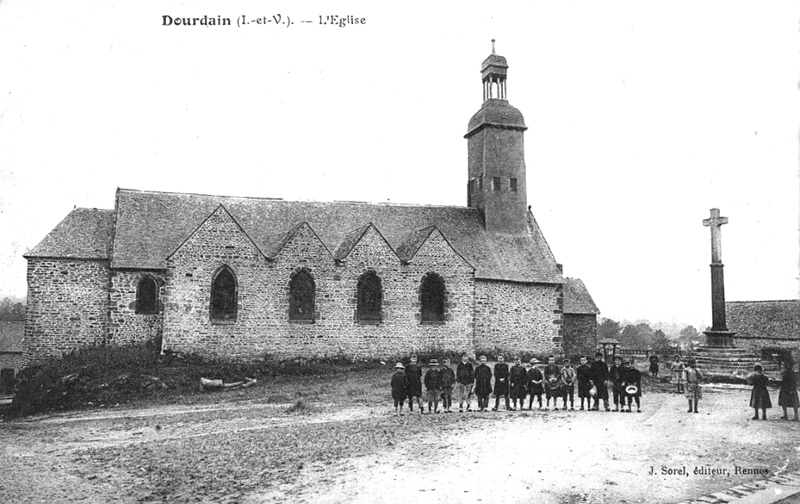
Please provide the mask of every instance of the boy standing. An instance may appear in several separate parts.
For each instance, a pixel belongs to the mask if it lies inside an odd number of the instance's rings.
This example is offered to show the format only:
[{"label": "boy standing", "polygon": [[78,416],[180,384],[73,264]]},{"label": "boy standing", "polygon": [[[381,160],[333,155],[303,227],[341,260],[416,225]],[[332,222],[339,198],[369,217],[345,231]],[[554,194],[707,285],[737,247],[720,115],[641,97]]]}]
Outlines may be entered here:
[{"label": "boy standing", "polygon": [[560,368],[555,363],[555,357],[551,355],[548,358],[548,363],[544,371],[546,402],[546,409],[549,409],[549,403],[552,396],[553,402],[554,410],[557,410],[557,399],[560,395],[560,377],[561,379]]},{"label": "boy standing", "polygon": [[456,372],[456,377],[458,385],[459,403],[459,412],[463,412],[463,405],[466,399],[467,411],[471,410],[470,405],[472,390],[474,383],[474,369],[472,364],[469,360],[468,356],[466,353],[462,355],[462,361],[458,364]]},{"label": "boy standing", "polygon": [[532,404],[535,396],[538,400],[538,406],[540,410],[542,407],[542,395],[544,392],[544,377],[541,370],[539,369],[540,361],[534,358],[530,362],[531,366],[528,370],[528,384],[530,400],[529,401],[529,410],[532,410]]},{"label": "boy standing", "polygon": [[509,367],[504,361],[504,357],[499,354],[497,364],[495,364],[494,369],[495,382],[494,383],[494,392],[496,400],[495,406],[492,411],[497,411],[501,394],[505,399],[506,410],[510,410],[509,397]]},{"label": "boy standing", "polygon": [[511,397],[513,404],[512,410],[516,410],[517,406],[517,402],[519,399],[519,407],[521,411],[524,407],[524,401],[527,394],[527,371],[521,363],[521,358],[516,356],[514,366],[511,368],[510,375]]},{"label": "boy standing", "polygon": [[440,383],[442,392],[443,406],[445,413],[451,413],[453,387],[456,379],[455,373],[450,366],[450,359],[445,358],[443,362],[443,366],[440,372]]},{"label": "boy standing", "polygon": [[427,394],[428,409],[429,413],[439,413],[438,407],[441,390],[440,370],[438,368],[438,363],[437,359],[430,359],[429,364],[429,369],[425,372],[424,382]]},{"label": "boy standing", "polygon": [[409,411],[413,413],[413,405],[414,397],[417,398],[420,414],[423,414],[422,395],[422,371],[421,367],[417,365],[417,355],[411,355],[410,360],[410,364],[405,368],[406,384],[406,391],[409,401]]},{"label": "boy standing", "polygon": [[592,409],[590,394],[589,392],[591,388],[591,369],[587,362],[588,361],[586,356],[580,356],[580,365],[577,370],[578,394],[580,401],[580,410],[584,410],[584,399],[586,400],[588,409]]},{"label": "boy standing", "polygon": [[[627,412],[632,412],[632,404],[635,399],[637,407],[637,412],[641,413],[640,405],[641,389],[641,372],[635,368],[635,366],[627,361],[623,361],[623,367],[625,395],[627,399]],[[628,392],[628,386],[636,386],[636,391],[633,393]]]},{"label": "boy standing", "polygon": [[609,377],[608,373],[609,371],[604,359],[603,352],[596,352],[595,359],[591,366],[591,384],[596,388],[597,392],[595,397],[593,410],[598,412],[600,400],[602,399],[605,407],[605,411],[611,411],[608,402],[608,391],[606,381],[607,383]]},{"label": "boy standing", "polygon": [[563,362],[564,365],[561,370],[561,390],[563,405],[563,410],[567,410],[567,399],[569,399],[570,405],[570,410],[574,410],[574,393],[575,371],[570,360],[565,358]]},{"label": "boy standing", "polygon": [[476,368],[474,373],[475,379],[475,393],[478,399],[478,405],[479,411],[484,412],[488,406],[489,396],[492,390],[491,385],[492,371],[486,363],[487,359],[485,355],[480,356],[480,363]]},{"label": "boy standing", "polygon": [[391,384],[392,396],[394,403],[396,415],[401,416],[403,415],[402,410],[403,404],[405,400],[406,390],[406,380],[403,363],[398,362],[395,366],[395,372],[391,379]]},{"label": "boy standing", "polygon": [[622,358],[619,356],[614,356],[614,364],[609,371],[609,376],[612,383],[613,395],[613,399],[615,406],[614,412],[619,412],[619,405],[620,399],[622,399],[623,405],[623,411],[625,402],[624,397],[623,385],[624,377],[624,372],[622,368]]},{"label": "boy standing", "polygon": [[691,357],[683,369],[683,379],[685,394],[689,404],[688,413],[698,413],[698,402],[701,397],[702,399],[702,391],[700,381],[703,377],[701,372],[696,367],[696,361]]}]

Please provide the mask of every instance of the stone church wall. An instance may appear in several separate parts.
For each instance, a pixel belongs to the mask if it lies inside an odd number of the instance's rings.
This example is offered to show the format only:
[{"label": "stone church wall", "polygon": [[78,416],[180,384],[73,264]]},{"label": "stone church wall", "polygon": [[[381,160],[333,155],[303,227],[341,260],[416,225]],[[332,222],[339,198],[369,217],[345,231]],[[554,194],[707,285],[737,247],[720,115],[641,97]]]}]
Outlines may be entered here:
[{"label": "stone church wall", "polygon": [[51,259],[29,258],[27,274],[28,288],[24,346],[26,362],[35,362],[50,356],[58,356],[75,349],[104,343],[107,329],[107,310],[109,271],[109,262],[105,260]]},{"label": "stone church wall", "polygon": [[[370,228],[343,261],[336,262],[308,225],[302,225],[272,261],[265,259],[225,211],[218,211],[169,259],[165,290],[164,349],[251,360],[270,355],[280,358],[344,356],[354,358],[390,356],[437,349],[467,350],[471,342],[472,268],[455,255],[443,239],[432,236],[417,254],[418,260],[404,266],[374,228]],[[441,324],[420,324],[418,320],[419,306],[419,281],[431,267],[446,279],[448,320]],[[235,322],[211,321],[209,311],[211,282],[214,274],[224,264],[235,272],[238,284],[238,313]],[[289,321],[289,284],[291,275],[305,267],[315,281],[315,317],[313,321]],[[382,321],[378,324],[359,322],[356,317],[358,278],[370,269],[381,278],[383,289]]]},{"label": "stone church wall", "polygon": [[516,353],[563,354],[562,343],[562,285],[527,284],[487,280],[476,280],[475,297],[475,333],[474,344],[477,352],[488,351],[496,351],[512,355]]},{"label": "stone church wall", "polygon": [[597,326],[596,315],[592,314],[563,314],[563,346],[564,352],[567,357],[573,357],[577,355],[587,355],[590,361],[594,359],[594,354],[597,350],[597,336],[596,338]]},{"label": "stone church wall", "polygon": [[[161,292],[163,289],[165,273],[153,271],[131,271],[111,270],[108,307],[110,340],[112,344],[123,345],[148,342],[147,341],[162,337],[163,319],[163,305]],[[146,276],[153,278],[159,287],[158,303],[158,313],[152,314],[136,314],[136,300],[138,283]]]}]

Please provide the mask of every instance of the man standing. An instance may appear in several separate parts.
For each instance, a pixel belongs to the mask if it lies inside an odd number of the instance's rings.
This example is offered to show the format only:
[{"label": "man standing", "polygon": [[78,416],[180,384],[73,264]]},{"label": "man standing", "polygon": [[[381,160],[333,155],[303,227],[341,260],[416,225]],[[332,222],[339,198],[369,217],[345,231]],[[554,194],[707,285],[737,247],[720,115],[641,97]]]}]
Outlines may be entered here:
[{"label": "man standing", "polygon": [[463,406],[466,399],[467,411],[471,410],[470,405],[472,390],[474,383],[474,370],[473,365],[469,360],[468,356],[466,353],[462,355],[462,361],[457,365],[456,376],[460,404],[459,405],[459,412],[463,412]]},{"label": "man standing", "polygon": [[495,378],[494,387],[494,391],[496,402],[493,410],[497,412],[501,394],[505,399],[505,404],[506,410],[510,410],[509,397],[509,366],[504,362],[504,358],[501,354],[497,356],[498,361],[494,368],[494,374]]},{"label": "man standing", "polygon": [[423,414],[423,406],[421,398],[422,394],[422,371],[421,367],[417,365],[417,355],[411,355],[409,363],[405,370],[406,382],[406,390],[409,401],[409,411],[413,413],[413,406],[414,398],[417,398],[420,414]]},{"label": "man standing", "polygon": [[437,359],[430,359],[429,364],[429,368],[425,374],[424,381],[427,392],[428,409],[429,413],[439,413],[438,407],[441,390],[441,381],[440,372]]},{"label": "man standing", "polygon": [[520,410],[524,409],[524,401],[527,394],[527,387],[528,383],[527,376],[527,370],[521,363],[521,358],[516,356],[514,366],[511,368],[510,375],[511,397],[513,404],[512,410],[516,410],[518,400]]},{"label": "man standing", "polygon": [[603,352],[596,352],[595,359],[591,366],[591,383],[596,389],[596,393],[593,410],[596,411],[599,409],[599,403],[602,398],[606,411],[611,411],[608,402],[608,391],[606,382],[608,381],[608,367],[604,360]]},{"label": "man standing", "polygon": [[488,406],[489,396],[491,393],[491,385],[492,371],[486,363],[487,359],[485,355],[480,356],[480,362],[475,371],[475,393],[478,399],[478,405],[479,411],[484,412]]}]

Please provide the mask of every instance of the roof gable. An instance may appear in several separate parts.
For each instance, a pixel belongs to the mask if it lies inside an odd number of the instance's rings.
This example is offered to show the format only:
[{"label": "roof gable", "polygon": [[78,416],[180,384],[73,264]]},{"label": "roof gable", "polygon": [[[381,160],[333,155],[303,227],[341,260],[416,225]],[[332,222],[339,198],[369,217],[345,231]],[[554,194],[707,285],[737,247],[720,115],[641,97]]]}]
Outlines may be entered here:
[{"label": "roof gable", "polygon": [[262,257],[266,257],[261,249],[252,239],[249,235],[225,207],[224,205],[220,204],[217,208],[206,217],[181,243],[177,248],[167,255],[167,259],[171,258],[187,245],[202,229],[208,225],[211,219],[218,216],[233,223],[238,229],[254,247]]},{"label": "roof gable", "polygon": [[434,225],[410,233],[397,247],[397,254],[400,259],[405,262],[411,262],[418,253],[424,246],[437,238],[441,239],[453,253],[474,270],[474,266],[460,254],[458,252],[447,239],[441,231]]},{"label": "roof gable", "polygon": [[316,241],[318,241],[325,251],[333,258],[333,255],[319,237],[312,227],[305,221],[298,224],[291,229],[286,234],[268,253],[268,258],[276,259],[286,246],[290,244],[297,236],[306,233],[310,233]]},{"label": "roof gable", "polygon": [[600,312],[584,284],[580,279],[574,278],[565,278],[563,295],[564,299],[564,307],[563,312],[566,314],[599,314]]},{"label": "roof gable", "polygon": [[111,240],[114,227],[114,211],[82,208],[76,208],[71,211],[41,242],[23,256],[27,258],[43,257],[56,258],[93,259],[108,259]]},{"label": "roof gable", "polygon": [[345,238],[337,249],[334,255],[334,259],[338,261],[346,259],[350,254],[371,230],[379,239],[392,253],[396,258],[397,255],[393,248],[372,222],[371,222],[366,225],[354,230],[346,235]]}]

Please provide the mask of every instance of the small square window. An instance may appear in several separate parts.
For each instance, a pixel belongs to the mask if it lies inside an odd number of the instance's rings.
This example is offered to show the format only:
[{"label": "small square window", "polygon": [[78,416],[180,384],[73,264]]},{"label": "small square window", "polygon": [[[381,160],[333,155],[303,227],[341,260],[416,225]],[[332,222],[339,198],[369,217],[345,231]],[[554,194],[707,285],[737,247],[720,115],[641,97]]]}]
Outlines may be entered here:
[{"label": "small square window", "polygon": [[515,178],[511,178],[510,181],[510,188],[511,192],[517,192],[517,179]]},{"label": "small square window", "polygon": [[501,189],[501,181],[500,177],[493,177],[492,182],[492,190],[494,191],[498,191],[498,193]]}]

